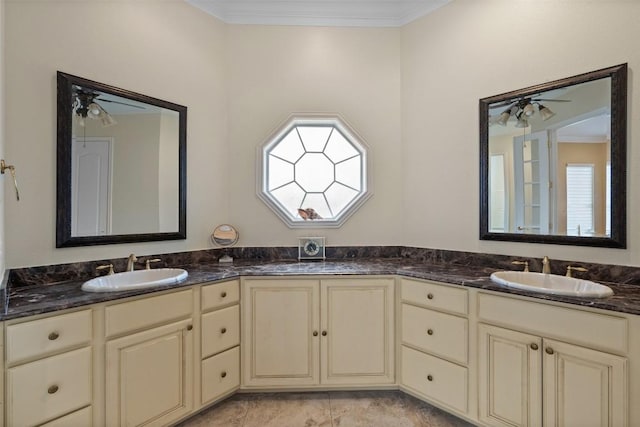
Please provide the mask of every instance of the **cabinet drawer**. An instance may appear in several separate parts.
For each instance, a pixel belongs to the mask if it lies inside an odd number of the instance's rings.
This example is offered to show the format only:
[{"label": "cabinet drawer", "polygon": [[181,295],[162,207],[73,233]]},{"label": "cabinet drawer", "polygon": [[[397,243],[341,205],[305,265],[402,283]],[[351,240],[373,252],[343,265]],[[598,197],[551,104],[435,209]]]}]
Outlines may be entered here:
[{"label": "cabinet drawer", "polygon": [[412,280],[402,279],[401,290],[401,295],[402,301],[459,314],[466,315],[468,311],[468,297],[467,290],[444,285],[437,284],[432,282],[425,282]]},{"label": "cabinet drawer", "polygon": [[202,315],[202,358],[207,357],[239,344],[240,332],[239,306],[235,305],[230,307],[222,309]]},{"label": "cabinet drawer", "polygon": [[204,404],[217,398],[222,396],[227,393],[238,388],[240,384],[240,360],[239,347],[235,347],[231,349],[202,361],[202,403]]},{"label": "cabinet drawer", "polygon": [[204,311],[239,302],[239,280],[220,283],[204,286],[202,287],[201,296],[202,311]]},{"label": "cabinet drawer", "polygon": [[193,301],[192,292],[190,289],[173,293],[161,295],[109,306],[105,310],[105,333],[107,338],[124,333],[150,327],[186,317],[190,317],[193,311]]},{"label": "cabinet drawer", "polygon": [[7,424],[13,426],[23,426],[39,424],[91,404],[91,348],[83,348],[8,369],[7,374]]},{"label": "cabinet drawer", "polygon": [[92,337],[92,320],[91,309],[75,312],[7,326],[6,335],[7,341],[6,350],[6,359],[9,364],[23,360],[44,355],[89,343]]},{"label": "cabinet drawer", "polygon": [[88,427],[92,425],[92,414],[91,407],[87,407],[42,425],[39,427]]},{"label": "cabinet drawer", "polygon": [[628,324],[625,318],[581,310],[481,293],[478,297],[478,310],[480,319],[484,321],[505,326],[509,328],[532,333],[546,337],[561,339],[565,341],[598,349],[611,350],[617,352],[626,353],[628,346]]},{"label": "cabinet drawer", "polygon": [[440,403],[465,414],[468,409],[467,398],[468,394],[467,369],[463,367],[403,346],[402,351],[402,385],[412,389],[427,398]]},{"label": "cabinet drawer", "polygon": [[463,364],[467,364],[468,320],[463,318],[410,305],[402,304],[402,342],[417,347],[428,352]]}]

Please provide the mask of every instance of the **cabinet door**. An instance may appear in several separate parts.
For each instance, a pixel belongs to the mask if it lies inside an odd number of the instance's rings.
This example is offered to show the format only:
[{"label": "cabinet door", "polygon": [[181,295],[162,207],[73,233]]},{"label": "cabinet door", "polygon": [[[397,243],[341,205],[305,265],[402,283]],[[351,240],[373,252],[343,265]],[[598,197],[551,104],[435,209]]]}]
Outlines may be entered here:
[{"label": "cabinet door", "polygon": [[184,416],[192,410],[193,382],[193,332],[191,328],[191,319],[185,320],[112,340],[106,343],[106,426],[165,425]]},{"label": "cabinet door", "polygon": [[483,324],[479,324],[479,420],[488,425],[497,426],[542,426],[542,393],[541,388],[542,374],[541,357],[542,341],[539,337]]},{"label": "cabinet door", "polygon": [[321,281],[321,384],[381,384],[394,382],[394,284],[392,279],[337,279]]},{"label": "cabinet door", "polygon": [[313,385],[319,383],[319,365],[318,361],[319,347],[319,282],[315,280],[245,280],[243,290],[243,335],[243,383],[248,386],[284,386]]},{"label": "cabinet door", "polygon": [[564,426],[597,427],[615,427],[628,425],[627,412],[627,359],[617,356],[556,341],[544,339],[545,351],[543,357],[544,385],[544,427]]}]

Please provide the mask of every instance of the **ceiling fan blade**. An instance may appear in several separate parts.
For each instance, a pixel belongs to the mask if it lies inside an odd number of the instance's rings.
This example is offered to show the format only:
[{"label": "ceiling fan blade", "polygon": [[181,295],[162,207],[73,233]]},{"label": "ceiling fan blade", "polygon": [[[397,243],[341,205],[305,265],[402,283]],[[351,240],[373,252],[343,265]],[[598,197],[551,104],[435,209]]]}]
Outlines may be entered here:
[{"label": "ceiling fan blade", "polygon": [[517,102],[509,101],[505,101],[499,103],[490,105],[490,107],[488,108],[492,109],[504,107],[509,106],[514,106],[518,103]]},{"label": "ceiling fan blade", "polygon": [[571,102],[571,100],[559,99],[551,99],[540,98],[536,98],[531,100],[532,101],[536,101],[553,102]]},{"label": "ceiling fan blade", "polygon": [[144,109],[145,109],[145,107],[122,102],[104,99],[98,98],[94,99],[97,101],[111,103],[113,103],[128,106],[135,108]]}]

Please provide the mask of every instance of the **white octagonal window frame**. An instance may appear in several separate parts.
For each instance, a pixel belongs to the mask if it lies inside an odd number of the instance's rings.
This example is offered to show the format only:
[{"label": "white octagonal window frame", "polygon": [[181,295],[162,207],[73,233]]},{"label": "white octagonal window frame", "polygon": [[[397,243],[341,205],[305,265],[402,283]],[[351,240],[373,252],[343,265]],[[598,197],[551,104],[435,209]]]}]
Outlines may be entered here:
[{"label": "white octagonal window frame", "polygon": [[[369,183],[368,164],[368,147],[361,137],[338,115],[318,115],[296,114],[289,117],[258,149],[257,195],[291,228],[339,228],[372,194]],[[319,165],[315,170],[310,170],[309,165]]]}]

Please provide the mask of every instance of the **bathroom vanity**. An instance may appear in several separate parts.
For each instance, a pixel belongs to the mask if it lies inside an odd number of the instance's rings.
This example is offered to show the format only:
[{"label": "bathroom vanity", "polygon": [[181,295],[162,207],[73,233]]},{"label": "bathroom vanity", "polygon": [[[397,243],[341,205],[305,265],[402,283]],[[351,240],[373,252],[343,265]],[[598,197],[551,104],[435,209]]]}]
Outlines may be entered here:
[{"label": "bathroom vanity", "polygon": [[486,272],[467,267],[389,262],[382,265],[373,260],[356,262],[280,263],[227,267],[201,265],[191,269],[187,282],[135,293],[86,294],[79,291],[80,282],[53,286],[68,287],[66,301],[55,299],[22,306],[17,299],[4,317],[4,370],[4,421],[7,426],[30,425],[171,425],[235,393],[245,391],[399,389],[476,424],[490,426],[523,425],[567,425],[632,426],[640,424],[640,408],[632,404],[640,398],[640,342],[631,338],[640,332],[640,302],[633,285],[611,285],[617,296],[598,300],[534,295],[492,284]]}]

